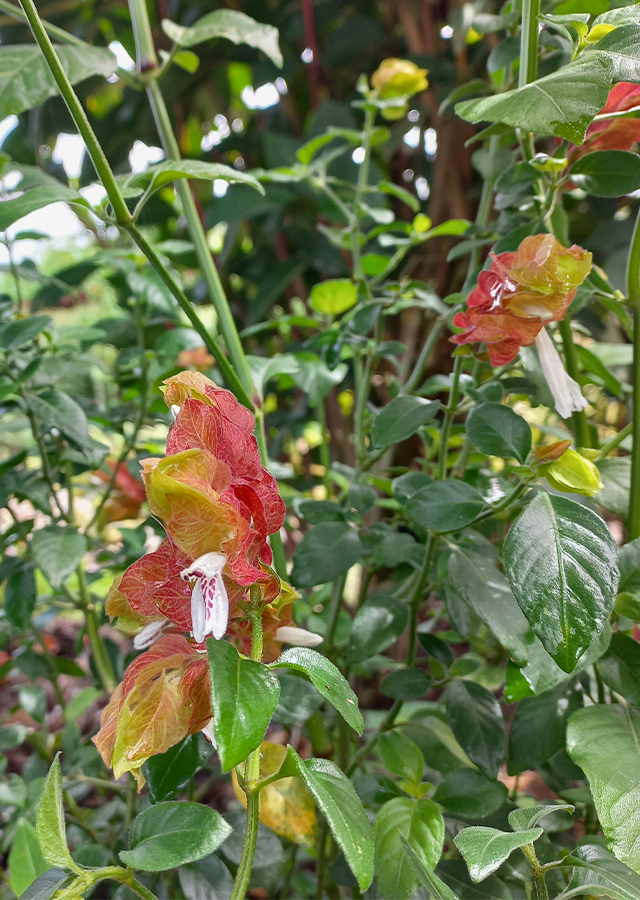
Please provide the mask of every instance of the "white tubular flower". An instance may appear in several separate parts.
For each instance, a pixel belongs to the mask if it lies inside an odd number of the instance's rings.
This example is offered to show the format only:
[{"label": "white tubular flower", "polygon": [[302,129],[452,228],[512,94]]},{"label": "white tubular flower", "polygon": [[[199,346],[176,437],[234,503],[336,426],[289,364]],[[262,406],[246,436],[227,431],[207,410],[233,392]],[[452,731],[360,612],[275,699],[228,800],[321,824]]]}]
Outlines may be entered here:
[{"label": "white tubular flower", "polygon": [[145,626],[141,632],[134,637],[134,647],[139,650],[145,649],[151,646],[160,636],[167,625],[171,624],[169,619],[165,618],[151,622]]},{"label": "white tubular flower", "polygon": [[323,638],[319,635],[304,629],[293,626],[281,626],[276,630],[275,639],[278,641],[296,646],[307,647],[314,647],[322,643]]},{"label": "white tubular flower", "polygon": [[173,404],[170,408],[170,413],[172,417],[172,420],[175,424],[177,417],[180,412],[181,408],[179,405]]},{"label": "white tubular flower", "polygon": [[222,577],[222,571],[227,561],[226,555],[219,552],[212,552],[201,555],[191,566],[180,572],[182,580],[195,582],[191,597],[192,630],[195,642],[200,643],[210,634],[217,640],[221,639],[226,632],[229,612],[229,601]]},{"label": "white tubular flower", "polygon": [[567,374],[562,361],[552,341],[545,328],[542,328],[535,341],[542,370],[554,399],[557,412],[564,419],[569,418],[572,412],[584,409],[588,401],[583,397],[579,384]]},{"label": "white tubular flower", "polygon": [[211,718],[207,724],[202,730],[202,732],[206,739],[212,744],[214,748],[217,748],[217,745],[215,737],[213,718]]}]

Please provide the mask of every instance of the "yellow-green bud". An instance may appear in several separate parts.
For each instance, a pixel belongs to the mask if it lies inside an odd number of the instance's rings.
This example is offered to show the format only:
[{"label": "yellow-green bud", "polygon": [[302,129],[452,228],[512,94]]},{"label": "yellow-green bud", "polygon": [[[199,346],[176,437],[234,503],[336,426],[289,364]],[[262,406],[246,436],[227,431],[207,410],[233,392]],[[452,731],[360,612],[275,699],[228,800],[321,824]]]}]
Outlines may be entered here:
[{"label": "yellow-green bud", "polygon": [[371,79],[372,87],[377,90],[380,99],[389,99],[399,97],[410,97],[428,87],[427,69],[421,69],[412,62],[407,60],[391,58],[383,60]]},{"label": "yellow-green bud", "polygon": [[557,461],[552,464],[546,474],[549,484],[558,491],[570,493],[579,493],[585,496],[592,497],[603,488],[598,469],[593,462],[585,458],[575,450],[568,448]]}]

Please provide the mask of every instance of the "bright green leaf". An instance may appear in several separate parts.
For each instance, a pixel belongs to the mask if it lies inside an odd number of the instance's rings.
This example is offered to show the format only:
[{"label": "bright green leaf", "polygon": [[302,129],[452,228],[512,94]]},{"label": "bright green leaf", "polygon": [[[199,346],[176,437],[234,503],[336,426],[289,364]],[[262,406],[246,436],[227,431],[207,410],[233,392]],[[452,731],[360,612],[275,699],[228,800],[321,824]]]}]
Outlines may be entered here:
[{"label": "bright green leaf", "polygon": [[422,779],[425,764],[423,754],[415,742],[401,732],[397,731],[389,731],[380,735],[376,743],[376,749],[386,769],[390,772],[417,785]]},{"label": "bright green leaf", "polygon": [[224,38],[238,45],[245,44],[261,50],[279,67],[284,63],[278,41],[278,30],[272,26],[259,23],[244,13],[231,9],[218,9],[200,18],[191,27],[183,27],[166,19],[162,19],[162,28],[169,38],[182,47],[190,47],[206,41],[218,38]]},{"label": "bright green leaf", "polygon": [[508,817],[510,825],[514,831],[526,831],[534,827],[542,820],[551,814],[561,811],[574,812],[575,808],[572,804],[542,804],[531,807],[525,807],[511,811]]},{"label": "bright green leaf", "polygon": [[375,821],[375,869],[377,881],[384,900],[408,900],[418,888],[420,880],[408,858],[401,840],[404,835],[426,869],[433,870],[440,859],[444,838],[444,822],[436,804],[427,798],[416,800],[398,797],[384,803],[377,813]]},{"label": "bright green leaf", "polygon": [[311,290],[309,300],[311,306],[315,311],[325,315],[334,316],[342,314],[355,305],[357,301],[357,289],[355,284],[347,279],[329,279],[322,282],[316,283]]},{"label": "bright green leaf", "polygon": [[53,525],[39,530],[35,532],[31,541],[30,547],[34,562],[43,573],[53,588],[58,588],[72,574],[83,557],[87,549],[86,538],[74,529],[70,527],[60,527]]},{"label": "bright green leaf", "polygon": [[12,890],[19,898],[38,877],[49,869],[49,865],[42,855],[34,827],[27,819],[21,818],[17,822],[16,834],[9,854],[8,863],[9,882]]},{"label": "bright green leaf", "polygon": [[543,829],[538,827],[512,834],[492,828],[479,826],[474,826],[462,830],[454,837],[454,842],[467,864],[471,878],[475,882],[480,882],[496,871],[506,861],[513,851],[537,840],[543,833]]},{"label": "bright green leaf", "polygon": [[78,873],[82,872],[72,859],[67,845],[65,821],[62,798],[62,776],[58,753],[52,764],[43,791],[37,811],[36,828],[37,837],[43,856],[49,864]]},{"label": "bright green leaf", "polygon": [[13,350],[30,342],[42,332],[50,327],[52,323],[52,319],[47,316],[33,316],[15,321],[10,324],[3,330],[0,342],[2,349],[6,351]]}]

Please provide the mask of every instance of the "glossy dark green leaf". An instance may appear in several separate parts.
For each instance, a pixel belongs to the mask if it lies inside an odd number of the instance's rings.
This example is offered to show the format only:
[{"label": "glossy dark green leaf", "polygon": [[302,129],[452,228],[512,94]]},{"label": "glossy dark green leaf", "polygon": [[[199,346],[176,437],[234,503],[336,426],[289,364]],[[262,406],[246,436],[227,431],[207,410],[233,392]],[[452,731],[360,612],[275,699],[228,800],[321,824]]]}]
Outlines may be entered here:
[{"label": "glossy dark green leaf", "polygon": [[594,117],[602,108],[606,102],[613,75],[613,63],[605,53],[591,52],[576,61],[524,87],[477,100],[468,100],[457,104],[455,110],[460,117],[473,123],[486,122],[499,122],[542,135],[556,135],[578,144],[582,143],[586,130]]},{"label": "glossy dark green leaf", "polygon": [[[47,64],[37,44],[18,45],[3,45],[0,55],[0,118],[16,115],[24,111],[40,105],[46,100],[58,94],[58,89]],[[57,46],[56,51],[71,83],[75,84],[95,75],[108,77],[116,71],[117,64],[115,56],[106,48],[94,46],[70,46]]]},{"label": "glossy dark green leaf", "polygon": [[307,720],[322,704],[322,697],[312,684],[304,678],[282,672],[277,675],[280,683],[280,693],[278,705],[274,714],[274,720],[288,727]]},{"label": "glossy dark green leaf", "polygon": [[595,843],[579,845],[564,861],[575,866],[572,879],[565,896],[569,898],[587,896],[597,898],[610,898],[614,897],[618,900],[640,900],[640,876],[600,845]]},{"label": "glossy dark green leaf", "polygon": [[613,706],[599,705],[577,710],[569,720],[567,730],[567,749],[572,759],[584,772],[588,780],[599,820],[609,848],[619,860],[636,871],[640,868],[640,713],[626,705],[618,704]]},{"label": "glossy dark green leaf", "polygon": [[189,27],[183,27],[167,19],[162,19],[162,28],[169,38],[182,47],[190,47],[213,39],[224,38],[238,45],[244,44],[261,50],[278,66],[282,66],[283,61],[278,42],[278,31],[275,27],[257,22],[245,13],[231,9],[218,9],[202,17]]},{"label": "glossy dark green leaf", "polygon": [[508,792],[506,786],[501,782],[489,779],[476,769],[465,767],[456,768],[445,774],[437,789],[433,799],[454,816],[461,816],[467,819],[481,819],[491,815],[503,806],[507,798]]},{"label": "glossy dark green leaf", "polygon": [[387,649],[407,628],[409,615],[407,605],[397,600],[390,594],[377,594],[366,600],[358,611],[352,623],[347,650],[347,658],[349,662],[359,662]]},{"label": "glossy dark green leaf", "polygon": [[619,592],[640,592],[640,538],[636,538],[618,549],[618,555],[620,575]]},{"label": "glossy dark green leaf", "polygon": [[86,538],[73,528],[52,525],[39,530],[34,533],[30,546],[33,559],[36,565],[43,573],[53,588],[58,588],[71,575],[83,557],[87,549]]},{"label": "glossy dark green leaf", "polygon": [[443,640],[427,632],[423,632],[418,629],[417,637],[421,645],[426,652],[441,664],[447,668],[451,666],[454,660],[453,652],[447,643]]},{"label": "glossy dark green leaf", "polygon": [[410,667],[397,670],[386,676],[381,683],[380,690],[384,694],[398,700],[409,701],[421,699],[431,686],[431,678],[425,670],[414,667]]},{"label": "glossy dark green leaf", "polygon": [[608,651],[598,662],[598,668],[603,681],[612,689],[629,701],[635,707],[640,709],[640,646],[636,641],[624,634],[613,634],[611,640]]},{"label": "glossy dark green leaf", "polygon": [[596,640],[613,608],[619,579],[616,544],[604,521],[590,509],[573,501],[541,492],[530,503],[510,529],[504,548],[505,566],[512,590],[528,621],[547,651],[565,672],[573,671],[579,658]]},{"label": "glossy dark green leaf", "polygon": [[537,840],[544,833],[540,827],[512,834],[488,827],[472,826],[459,832],[454,839],[455,844],[467,863],[472,881],[479,882],[485,879],[495,871],[506,861],[513,851]]},{"label": "glossy dark green leaf", "polygon": [[376,749],[386,769],[393,774],[413,783],[418,784],[422,779],[425,764],[422,752],[415,742],[406,735],[398,731],[389,731],[380,735],[376,743]]},{"label": "glossy dark green leaf", "polygon": [[25,891],[19,894],[20,900],[52,900],[68,879],[70,874],[59,868],[49,868],[34,880]]},{"label": "glossy dark green leaf", "polygon": [[37,395],[28,395],[27,403],[31,411],[48,427],[55,427],[66,437],[81,447],[86,446],[89,442],[88,426],[85,414],[79,404],[64,392],[56,389],[48,389]]},{"label": "glossy dark green leaf", "polygon": [[34,570],[32,566],[26,566],[13,573],[7,582],[4,598],[4,608],[6,617],[13,626],[23,632],[29,628],[32,613],[34,609],[36,600],[36,588]]},{"label": "glossy dark green leaf", "polygon": [[418,490],[407,502],[405,511],[408,518],[427,529],[442,532],[459,530],[470,524],[485,507],[485,503],[479,492],[469,484],[459,480],[449,479],[434,483]]},{"label": "glossy dark green leaf", "polygon": [[302,760],[291,746],[281,770],[285,776],[296,775],[302,778],[328,823],[331,830],[362,890],[368,888],[373,876],[373,832],[367,816],[351,782],[337,766],[328,760],[314,758]]},{"label": "glossy dark green leaf", "polygon": [[500,765],[506,753],[506,734],[504,720],[499,703],[487,689],[473,682],[455,678],[448,687],[446,695],[446,709],[448,722],[456,738],[471,761],[477,765],[488,778],[497,778]]},{"label": "glossy dark green leaf", "polygon": [[[632,192],[640,188],[640,159],[637,154],[618,150],[599,150],[590,153],[580,158],[571,168],[569,173],[572,181],[587,193],[601,197],[618,197]],[[637,64],[640,66],[640,57]]]},{"label": "glossy dark green leaf", "polygon": [[520,703],[513,719],[509,739],[508,772],[513,775],[539,766],[564,747],[567,720],[570,714],[581,705],[581,695],[575,691],[571,683],[565,683],[533,697],[523,699]]},{"label": "glossy dark green leaf", "polygon": [[508,817],[510,825],[514,831],[526,831],[534,827],[548,816],[559,811],[574,812],[575,808],[572,804],[553,804],[542,804],[531,807],[525,807],[513,810],[510,812]]},{"label": "glossy dark green leaf", "polygon": [[640,82],[640,24],[636,22],[628,22],[618,26],[602,38],[596,45],[596,50],[605,52],[612,62],[613,66],[613,81]]},{"label": "glossy dark green leaf", "polygon": [[408,395],[401,395],[393,399],[378,413],[373,422],[371,433],[372,445],[377,448],[383,448],[404,440],[417,432],[419,428],[428,422],[434,417],[441,405],[439,401],[428,401],[422,398]]},{"label": "glossy dark green leaf", "polygon": [[267,727],[276,708],[280,691],[278,679],[268,667],[260,663],[241,657],[235,647],[223,640],[210,639],[207,643],[211,684],[214,729],[219,757],[223,771],[228,771],[248,757],[249,753],[258,747],[262,741]]},{"label": "glossy dark green leaf", "polygon": [[310,587],[331,581],[347,572],[359,560],[362,550],[360,539],[357,532],[346,523],[334,522],[321,522],[304,535],[294,554],[294,566],[290,577],[293,584],[300,587]]},{"label": "glossy dark green leaf", "polygon": [[[17,824],[16,832],[8,858],[8,867],[9,883],[15,895],[19,897],[44,873],[50,868],[49,863],[43,857],[34,827],[27,819],[19,818]],[[67,877],[64,875],[63,880]]]},{"label": "glossy dark green leaf", "polygon": [[349,725],[361,735],[363,729],[363,720],[359,710],[357,697],[350,687],[348,682],[334,664],[321,654],[311,648],[297,647],[291,647],[283,652],[274,662],[270,664],[271,668],[284,668],[296,670],[305,673],[315,687],[337,710]]},{"label": "glossy dark green leaf", "polygon": [[434,802],[426,798],[415,800],[402,797],[397,797],[382,805],[375,818],[375,869],[377,881],[384,900],[406,900],[414,894],[421,880],[408,858],[400,837],[405,837],[424,866],[430,870],[434,869],[441,855],[444,837],[444,824],[442,816]]},{"label": "glossy dark green leaf", "polygon": [[37,811],[36,826],[37,837],[43,856],[50,865],[79,872],[79,868],[72,859],[67,845],[65,820],[62,801],[63,793],[61,768],[58,753],[55,758],[48,774]]},{"label": "glossy dark green leaf", "polygon": [[50,327],[52,323],[52,319],[47,316],[33,316],[15,321],[8,325],[1,334],[0,345],[4,351],[8,351],[13,350],[30,342],[42,332]]},{"label": "glossy dark green leaf", "polygon": [[504,458],[514,458],[523,464],[531,449],[532,439],[531,429],[528,423],[510,408],[499,403],[483,403],[473,409],[467,420],[467,434],[472,443],[483,453]]},{"label": "glossy dark green leaf", "polygon": [[210,855],[197,861],[180,867],[177,871],[180,886],[184,894],[185,900],[229,900],[233,887],[233,878],[225,865],[217,855]]},{"label": "glossy dark green leaf", "polygon": [[164,753],[153,756],[143,766],[151,801],[155,803],[171,798],[187,784],[192,776],[204,765],[213,753],[213,749],[201,733],[189,736]]},{"label": "glossy dark green leaf", "polygon": [[596,503],[607,511],[614,513],[625,521],[628,515],[631,474],[631,460],[627,457],[614,457],[603,459],[597,463],[604,487],[596,496]]},{"label": "glossy dark green leaf", "polygon": [[130,849],[119,853],[122,861],[131,868],[153,872],[162,871],[200,859],[214,852],[230,833],[232,829],[215,809],[199,803],[174,801],[156,804],[143,812],[134,819],[129,834]]}]

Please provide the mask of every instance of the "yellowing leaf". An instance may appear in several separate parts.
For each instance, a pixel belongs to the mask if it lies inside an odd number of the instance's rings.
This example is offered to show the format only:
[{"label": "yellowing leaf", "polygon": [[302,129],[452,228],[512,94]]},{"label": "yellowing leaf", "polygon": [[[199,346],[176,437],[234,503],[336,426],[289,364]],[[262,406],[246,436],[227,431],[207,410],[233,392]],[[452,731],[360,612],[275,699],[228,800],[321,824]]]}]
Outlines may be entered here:
[{"label": "yellowing leaf", "polygon": [[[263,788],[260,794],[260,821],[277,834],[299,844],[314,846],[318,828],[315,801],[300,777],[288,777],[279,780]],[[287,747],[266,741],[261,744],[260,775],[264,778],[271,776],[279,770],[287,754]],[[240,802],[246,807],[246,797],[239,784],[234,769],[232,775],[234,791]]]}]

